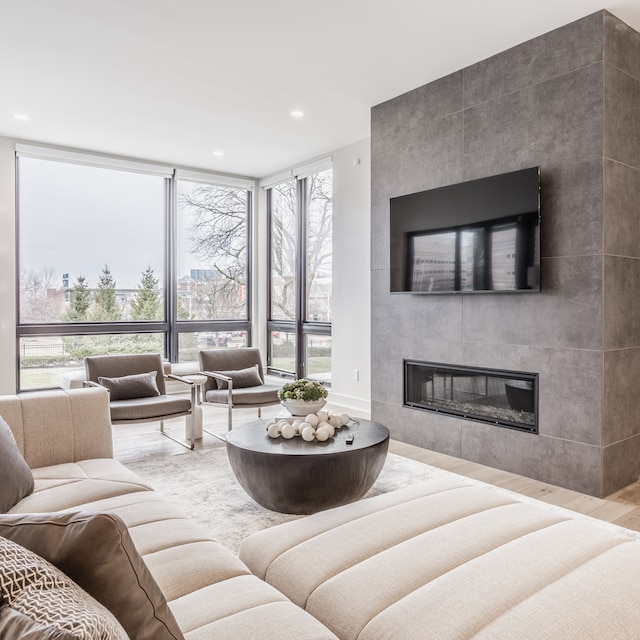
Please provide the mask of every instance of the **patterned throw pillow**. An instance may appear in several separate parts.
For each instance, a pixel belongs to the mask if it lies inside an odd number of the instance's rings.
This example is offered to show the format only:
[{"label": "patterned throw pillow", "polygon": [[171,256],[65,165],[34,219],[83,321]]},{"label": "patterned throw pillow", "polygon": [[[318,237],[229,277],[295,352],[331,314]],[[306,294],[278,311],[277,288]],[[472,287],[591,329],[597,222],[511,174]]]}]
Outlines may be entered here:
[{"label": "patterned throw pillow", "polygon": [[[163,593],[136,548],[124,521],[112,512],[75,512],[67,511],[47,514],[0,514],[0,536],[18,544],[50,562],[111,612],[123,627],[131,640],[184,640],[184,636],[167,603]],[[5,639],[0,632],[0,640]]]},{"label": "patterned throw pillow", "polygon": [[[46,627],[54,627],[80,640],[127,640],[127,635],[113,615],[66,576],[46,561],[30,551],[11,541],[0,537],[0,596],[10,608]],[[0,627],[0,637],[11,637],[11,630]]]}]

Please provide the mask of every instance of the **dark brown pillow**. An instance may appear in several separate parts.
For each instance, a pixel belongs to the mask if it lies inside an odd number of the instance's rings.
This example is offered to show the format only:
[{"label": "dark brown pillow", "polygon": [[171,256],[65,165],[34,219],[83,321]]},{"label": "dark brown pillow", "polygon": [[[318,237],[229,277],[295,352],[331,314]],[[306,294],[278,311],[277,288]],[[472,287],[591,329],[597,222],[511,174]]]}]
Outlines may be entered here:
[{"label": "dark brown pillow", "polygon": [[135,547],[123,521],[113,513],[57,512],[49,514],[0,514],[0,535],[17,543],[45,559],[58,568],[112,613],[126,631],[131,640],[185,640],[161,591]]},{"label": "dark brown pillow", "polygon": [[[232,378],[233,388],[244,388],[256,386],[263,384],[263,382],[258,371],[258,365],[253,366],[245,369],[237,370],[215,372]],[[215,379],[218,389],[228,389],[228,384],[226,381]]]},{"label": "dark brown pillow", "polygon": [[12,432],[7,423],[0,416],[0,513],[5,513],[26,496],[32,494],[34,487],[34,480],[32,472],[18,448]]},{"label": "dark brown pillow", "polygon": [[157,372],[153,371],[148,373],[130,375],[112,378],[106,377],[98,377],[97,380],[99,384],[110,390],[110,399],[114,401],[159,396],[160,394],[157,384]]}]

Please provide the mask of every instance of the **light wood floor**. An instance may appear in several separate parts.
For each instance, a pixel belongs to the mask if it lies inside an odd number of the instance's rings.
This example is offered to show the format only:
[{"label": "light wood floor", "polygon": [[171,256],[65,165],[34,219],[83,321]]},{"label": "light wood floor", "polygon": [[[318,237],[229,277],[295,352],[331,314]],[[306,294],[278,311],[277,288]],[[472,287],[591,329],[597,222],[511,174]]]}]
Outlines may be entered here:
[{"label": "light wood floor", "polygon": [[[439,468],[495,485],[534,498],[640,532],[640,480],[604,499],[599,499],[515,474],[470,462],[397,441],[391,440],[389,452]],[[189,454],[187,449],[160,435],[156,423],[114,426],[114,456],[124,463],[149,456],[165,456]],[[222,434],[226,432],[226,410],[205,406],[203,410],[205,429]],[[234,425],[257,419],[257,412],[254,410],[234,410]],[[179,438],[184,437],[184,417],[166,423],[166,430]],[[220,441],[205,433],[203,440],[196,443],[197,450],[221,445]],[[273,417],[280,411],[279,407],[263,408],[262,417]],[[345,410],[354,417],[368,418],[365,413]],[[328,405],[329,411],[344,412],[344,408]]]}]

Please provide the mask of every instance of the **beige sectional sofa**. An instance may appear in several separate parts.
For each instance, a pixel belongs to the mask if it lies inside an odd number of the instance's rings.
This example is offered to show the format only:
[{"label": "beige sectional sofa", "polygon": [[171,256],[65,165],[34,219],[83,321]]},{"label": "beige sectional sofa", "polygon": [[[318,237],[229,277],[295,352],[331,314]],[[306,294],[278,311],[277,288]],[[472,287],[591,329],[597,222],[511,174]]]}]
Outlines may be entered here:
[{"label": "beige sectional sofa", "polygon": [[632,532],[535,501],[521,501],[520,496],[449,473],[442,477],[258,532],[244,541],[239,555],[249,568],[309,612],[343,640],[431,640],[521,640],[637,640],[640,636],[640,543]]},{"label": "beige sectional sofa", "polygon": [[[166,638],[251,640],[426,640],[520,640],[619,640],[640,638],[640,544],[633,533],[445,472],[426,482],[273,527],[245,539],[238,558],[151,489],[144,481],[113,459],[107,397],[102,389],[40,392],[0,398],[0,415],[8,422],[35,479],[35,489],[0,517],[0,533],[44,551],[63,566],[78,564],[78,557],[95,556],[97,564],[109,566],[119,549],[125,551],[127,572],[102,574],[103,592],[123,591],[122,600],[153,608],[154,623],[161,622],[161,632],[151,632],[137,616],[122,623],[136,640],[158,640]],[[98,512],[117,537],[91,533],[82,546],[70,544],[63,535],[46,544],[37,537],[42,523],[32,512],[60,512],[41,518],[64,529],[67,525],[105,529],[91,514]],[[128,545],[128,538],[141,558],[137,566]],[[159,594],[146,582],[145,571],[149,572]],[[136,580],[147,585],[143,593],[136,592]]]},{"label": "beige sectional sofa", "polygon": [[39,392],[0,397],[0,415],[9,424],[19,448],[32,470],[35,482],[35,490],[10,509],[7,516],[0,516],[0,533],[4,520],[9,520],[14,528],[20,524],[18,514],[64,511],[107,512],[119,516],[125,524],[135,547],[164,596],[181,631],[188,640],[209,639],[337,640],[326,628],[272,587],[253,575],[237,556],[217,542],[202,528],[184,516],[178,507],[167,502],[139,477],[112,458],[112,444],[107,391],[95,388],[63,391]]}]

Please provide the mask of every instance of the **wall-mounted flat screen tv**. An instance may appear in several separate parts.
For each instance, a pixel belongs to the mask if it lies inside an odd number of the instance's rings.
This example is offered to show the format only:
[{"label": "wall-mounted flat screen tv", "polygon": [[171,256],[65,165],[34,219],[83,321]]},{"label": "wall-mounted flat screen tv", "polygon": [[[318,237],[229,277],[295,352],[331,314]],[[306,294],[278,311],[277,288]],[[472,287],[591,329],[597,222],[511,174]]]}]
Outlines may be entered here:
[{"label": "wall-mounted flat screen tv", "polygon": [[540,168],[535,167],[392,198],[390,202],[390,291],[426,294],[493,292],[540,292]]}]

